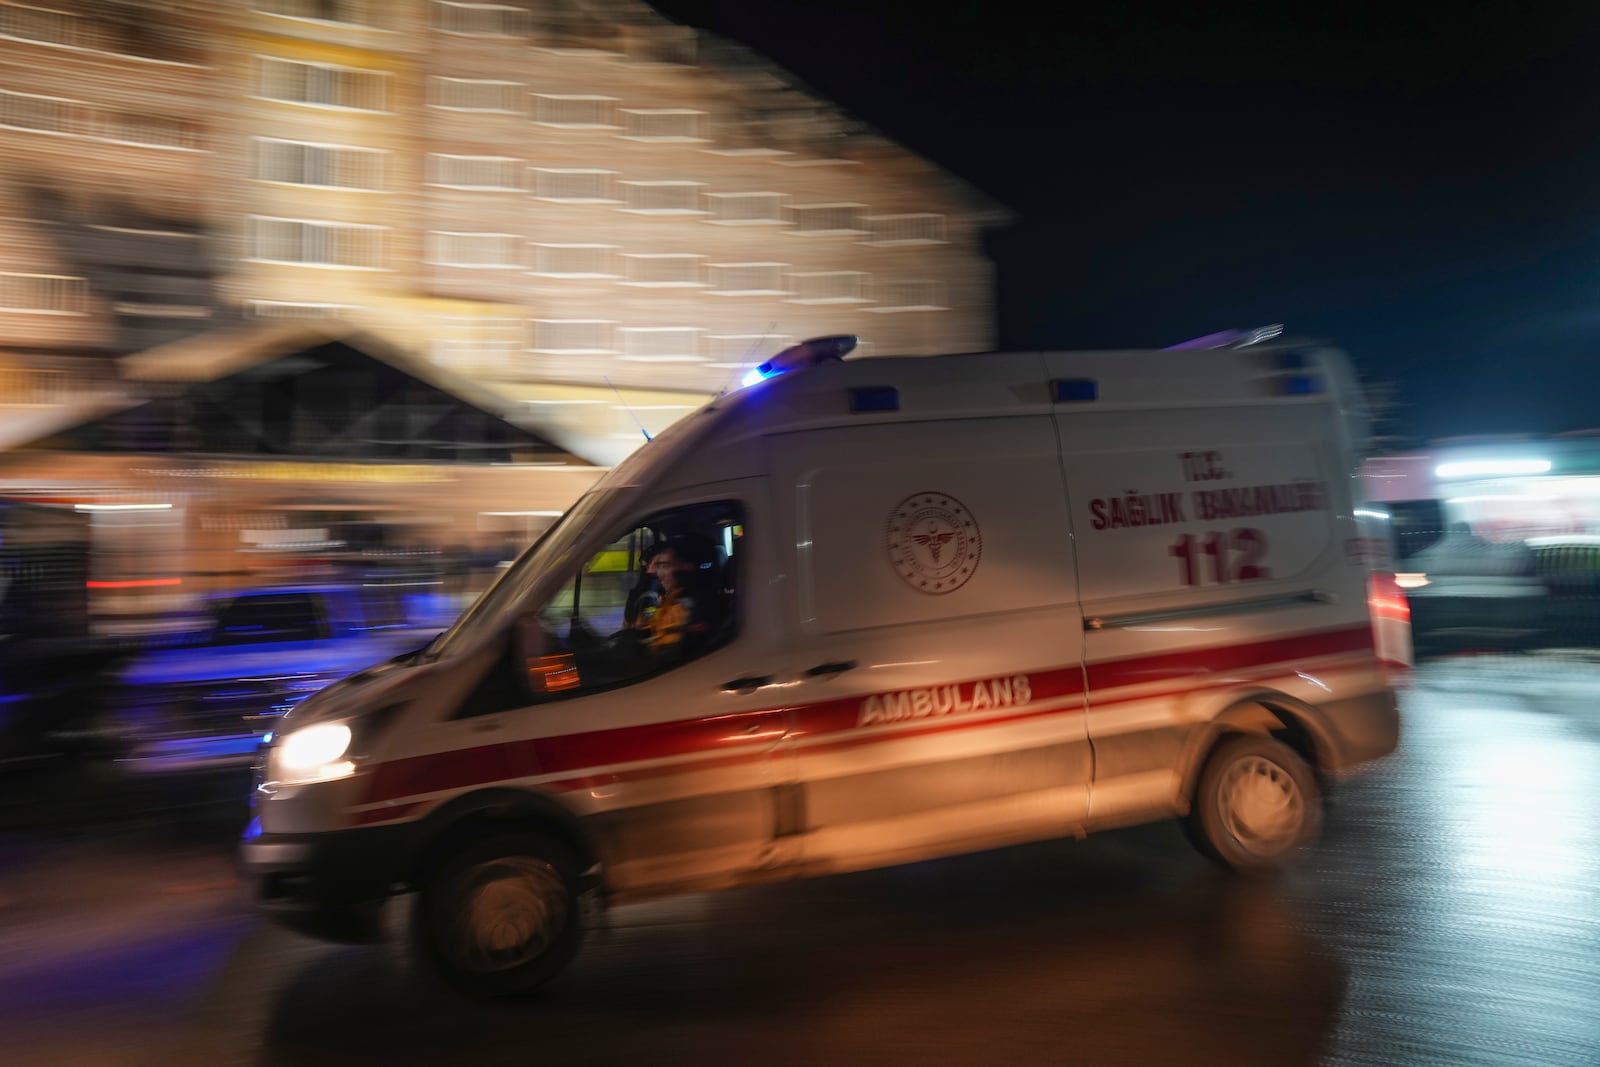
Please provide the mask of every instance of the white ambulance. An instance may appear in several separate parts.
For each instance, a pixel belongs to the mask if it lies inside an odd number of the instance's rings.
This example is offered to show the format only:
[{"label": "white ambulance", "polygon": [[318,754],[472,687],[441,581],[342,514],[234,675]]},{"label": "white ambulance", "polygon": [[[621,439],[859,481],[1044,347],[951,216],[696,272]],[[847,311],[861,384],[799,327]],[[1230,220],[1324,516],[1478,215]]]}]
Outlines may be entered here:
[{"label": "white ambulance", "polygon": [[1290,343],[1210,350],[998,354],[845,360],[853,338],[822,338],[787,350],[617,466],[428,648],[336,683],[289,711],[267,744],[242,857],[265,909],[296,928],[329,937],[363,936],[383,899],[413,892],[412,935],[419,953],[450,985],[477,996],[519,993],[552,978],[577,951],[588,901],[615,904],[781,878],[835,873],[1181,816],[1201,850],[1246,873],[1272,868],[1317,832],[1322,783],[1395,749],[1399,722],[1387,668],[1410,660],[1401,602],[1376,583],[1353,489],[1361,425],[1352,375],[1338,351]]}]

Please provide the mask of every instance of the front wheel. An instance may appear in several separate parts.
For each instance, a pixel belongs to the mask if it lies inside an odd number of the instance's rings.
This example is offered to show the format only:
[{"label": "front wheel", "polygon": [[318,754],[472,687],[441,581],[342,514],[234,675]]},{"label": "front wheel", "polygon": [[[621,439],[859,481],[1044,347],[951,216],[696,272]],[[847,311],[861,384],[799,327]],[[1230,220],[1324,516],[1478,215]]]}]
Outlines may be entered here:
[{"label": "front wheel", "polygon": [[567,850],[555,841],[534,835],[506,834],[475,840],[456,850],[424,881],[414,919],[413,938],[420,955],[447,985],[470,996],[485,998],[511,996],[530,992],[557,976],[575,956],[584,931],[576,866]]},{"label": "front wheel", "polygon": [[1186,829],[1199,850],[1227,868],[1246,874],[1266,873],[1279,867],[1298,849],[1314,840],[1321,826],[1321,796],[1313,773],[1304,760],[1286,745],[1267,736],[1235,735],[1223,738],[1214,749],[1201,774]]}]

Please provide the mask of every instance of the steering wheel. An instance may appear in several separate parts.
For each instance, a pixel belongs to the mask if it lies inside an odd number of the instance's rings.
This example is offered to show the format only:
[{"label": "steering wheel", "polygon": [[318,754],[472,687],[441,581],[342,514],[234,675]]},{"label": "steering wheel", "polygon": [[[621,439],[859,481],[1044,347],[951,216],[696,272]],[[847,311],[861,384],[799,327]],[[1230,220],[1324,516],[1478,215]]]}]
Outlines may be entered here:
[{"label": "steering wheel", "polygon": [[612,649],[631,652],[643,646],[647,632],[638,628],[629,627],[615,632],[607,639],[606,644]]},{"label": "steering wheel", "polygon": [[599,637],[588,624],[585,620],[579,617],[572,617],[567,640],[567,648],[574,651],[591,648],[602,643]]}]

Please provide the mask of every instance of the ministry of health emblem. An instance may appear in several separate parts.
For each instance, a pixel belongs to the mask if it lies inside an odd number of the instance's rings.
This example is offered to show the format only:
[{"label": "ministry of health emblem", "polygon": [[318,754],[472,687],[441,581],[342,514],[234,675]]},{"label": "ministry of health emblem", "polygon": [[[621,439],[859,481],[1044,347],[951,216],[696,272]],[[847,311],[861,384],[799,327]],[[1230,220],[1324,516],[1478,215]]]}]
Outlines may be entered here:
[{"label": "ministry of health emblem", "polygon": [[941,493],[925,492],[908,497],[892,510],[886,527],[886,544],[890,561],[898,574],[916,590],[937,595],[953,592],[968,581],[977,567],[981,552],[980,530],[974,517],[957,499]]}]

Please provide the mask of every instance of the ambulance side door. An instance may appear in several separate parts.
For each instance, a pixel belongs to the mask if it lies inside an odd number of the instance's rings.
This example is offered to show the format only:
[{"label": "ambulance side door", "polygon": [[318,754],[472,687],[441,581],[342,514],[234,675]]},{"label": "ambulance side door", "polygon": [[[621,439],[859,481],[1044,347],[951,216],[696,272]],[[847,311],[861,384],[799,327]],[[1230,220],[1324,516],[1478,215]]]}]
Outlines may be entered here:
[{"label": "ambulance side door", "polygon": [[1090,813],[1095,820],[1161,816],[1175,810],[1187,749],[1231,695],[1255,688],[1276,689],[1315,705],[1337,691],[1352,650],[1370,642],[1358,569],[1347,560],[1340,522],[1353,529],[1326,412],[1306,405],[1197,404],[1140,410],[1067,410],[1058,415],[1079,564],[1084,621],[1089,733],[1096,754]]},{"label": "ambulance side door", "polygon": [[1082,712],[1081,629],[1070,559],[1056,440],[1049,417],[1040,416],[847,426],[776,436],[769,440],[779,518],[794,533],[785,570],[794,577],[788,604],[797,672],[792,689],[791,760],[784,766],[803,787],[804,856],[852,866],[1070,832],[1085,810],[1091,766]]}]

